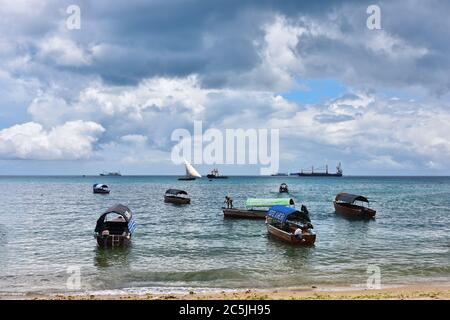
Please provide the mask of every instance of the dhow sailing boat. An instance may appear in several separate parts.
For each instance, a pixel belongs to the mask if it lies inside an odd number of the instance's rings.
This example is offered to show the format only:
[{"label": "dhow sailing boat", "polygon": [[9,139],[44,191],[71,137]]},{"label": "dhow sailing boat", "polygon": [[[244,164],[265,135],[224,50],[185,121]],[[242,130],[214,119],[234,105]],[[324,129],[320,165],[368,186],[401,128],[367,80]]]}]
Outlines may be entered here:
[{"label": "dhow sailing boat", "polygon": [[188,161],[184,160],[186,171],[186,176],[177,179],[180,180],[194,180],[197,178],[201,178],[201,176],[197,171]]}]

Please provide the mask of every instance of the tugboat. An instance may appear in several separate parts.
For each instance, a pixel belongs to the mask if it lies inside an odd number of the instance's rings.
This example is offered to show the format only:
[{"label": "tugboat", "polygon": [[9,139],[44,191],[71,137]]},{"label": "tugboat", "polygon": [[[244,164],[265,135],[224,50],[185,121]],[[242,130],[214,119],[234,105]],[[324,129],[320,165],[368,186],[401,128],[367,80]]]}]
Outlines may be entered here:
[{"label": "tugboat", "polygon": [[207,174],[207,178],[212,179],[225,179],[229,177],[227,176],[220,175],[218,169],[213,169],[210,174]]}]

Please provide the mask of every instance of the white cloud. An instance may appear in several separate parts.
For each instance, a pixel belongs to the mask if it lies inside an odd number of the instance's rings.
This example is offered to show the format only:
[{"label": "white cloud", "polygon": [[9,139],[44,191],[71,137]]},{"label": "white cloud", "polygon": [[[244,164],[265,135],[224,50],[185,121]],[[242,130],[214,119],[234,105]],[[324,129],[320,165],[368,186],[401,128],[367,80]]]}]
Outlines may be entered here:
[{"label": "white cloud", "polygon": [[66,37],[57,36],[53,36],[46,39],[42,39],[38,42],[39,52],[40,57],[45,59],[49,59],[58,65],[65,66],[78,66],[89,65],[91,62],[91,57],[89,51],[83,48],[70,39]]},{"label": "white cloud", "polygon": [[[294,140],[298,149],[304,148],[306,142],[317,146],[315,153],[319,154],[321,149],[329,147],[335,148],[335,157],[343,157],[352,155],[357,159],[364,160],[366,167],[412,168],[411,162],[419,165],[431,160],[437,168],[450,154],[450,144],[447,135],[450,113],[444,107],[431,103],[425,107],[417,102],[386,98],[366,93],[347,94],[321,105],[299,105],[271,92],[233,89],[214,89],[202,88],[196,76],[182,78],[154,78],[144,80],[136,86],[109,86],[100,82],[88,83],[86,88],[76,97],[70,101],[44,93],[30,105],[29,112],[38,123],[47,119],[47,125],[58,125],[76,119],[97,122],[108,131],[97,155],[107,155],[106,150],[126,150],[130,162],[148,159],[159,150],[164,153],[170,148],[170,133],[177,128],[191,129],[193,119],[203,120],[206,125],[221,129],[228,128],[254,128],[267,127],[281,129],[281,138],[290,141],[288,145],[292,148]],[[294,161],[291,155],[285,159]],[[160,155],[152,160],[164,158]],[[135,156],[133,150],[140,150]],[[147,158],[144,153],[151,154]]]},{"label": "white cloud", "polygon": [[136,134],[130,134],[128,135],[122,136],[121,139],[122,141],[127,142],[138,144],[143,144],[147,141],[147,137],[142,135]]},{"label": "white cloud", "polygon": [[56,126],[47,131],[39,124],[34,122],[30,122],[13,126],[0,131],[0,158],[5,159],[13,159],[60,160],[87,159],[92,155],[94,143],[97,141],[99,136],[104,132],[104,128],[95,122],[71,121],[60,126]]},{"label": "white cloud", "polygon": [[[450,141],[448,137],[450,118],[450,112],[446,109],[431,103],[426,106],[408,101],[384,99],[372,95],[358,94],[333,100],[324,105],[309,106],[303,110],[297,112],[288,118],[271,119],[269,123],[271,127],[285,128],[284,134],[293,140],[313,142],[319,147],[330,146],[335,148],[343,154],[348,153],[358,158],[367,160],[366,167],[383,166],[397,169],[401,168],[406,169],[411,168],[413,163],[420,167],[420,159],[433,163],[435,167],[446,162],[450,154]],[[321,121],[325,116],[327,121]],[[343,113],[348,117],[342,118]]]}]

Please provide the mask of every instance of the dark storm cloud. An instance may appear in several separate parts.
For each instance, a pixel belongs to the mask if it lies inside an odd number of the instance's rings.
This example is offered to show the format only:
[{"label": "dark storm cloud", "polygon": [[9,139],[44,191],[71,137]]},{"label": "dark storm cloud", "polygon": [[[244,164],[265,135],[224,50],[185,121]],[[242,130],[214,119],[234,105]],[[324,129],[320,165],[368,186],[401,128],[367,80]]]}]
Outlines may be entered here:
[{"label": "dark storm cloud", "polygon": [[[333,39],[324,34],[311,33],[300,36],[296,52],[304,66],[303,73],[292,75],[299,77],[333,77],[353,86],[363,85],[366,89],[384,85],[413,86],[425,86],[435,93],[446,93],[450,85],[446,70],[450,67],[448,30],[450,29],[450,20],[446,17],[450,4],[444,1],[434,1],[425,3],[418,1],[380,1],[383,32],[402,41],[407,46],[424,48],[428,51],[421,56],[396,59],[370,49],[370,42],[377,31],[368,31],[366,27],[366,8],[373,1],[199,1],[195,0],[181,1],[62,1],[46,1],[24,14],[20,10],[0,24],[6,38],[10,35],[20,40],[34,62],[59,70],[88,75],[98,75],[109,84],[137,84],[141,79],[156,76],[182,77],[191,74],[198,74],[204,87],[225,87],[242,86],[234,81],[238,75],[251,71],[263,63],[259,48],[254,42],[264,43],[264,26],[273,21],[276,15],[282,15],[295,26],[313,22],[332,32],[338,31],[349,39]],[[90,58],[89,63],[73,66],[63,66],[37,55],[39,44],[45,43],[53,35],[62,33],[80,46]],[[64,28],[67,5],[78,4],[81,8],[82,30],[67,32]],[[263,87],[270,85],[271,80],[259,75]],[[308,18],[299,24],[298,18]],[[32,40],[32,44],[27,43],[25,39]],[[253,86],[258,87],[257,78]]]}]

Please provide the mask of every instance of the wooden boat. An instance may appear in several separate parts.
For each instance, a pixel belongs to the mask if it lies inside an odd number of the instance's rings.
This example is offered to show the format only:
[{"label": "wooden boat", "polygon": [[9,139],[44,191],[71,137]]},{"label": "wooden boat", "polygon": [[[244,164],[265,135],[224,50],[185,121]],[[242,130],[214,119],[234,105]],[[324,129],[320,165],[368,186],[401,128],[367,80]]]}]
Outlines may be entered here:
[{"label": "wooden boat", "polygon": [[227,176],[220,175],[218,169],[213,169],[210,174],[207,174],[207,178],[212,179],[226,179],[229,177]]},{"label": "wooden boat", "polygon": [[229,218],[257,219],[265,219],[267,212],[270,207],[274,205],[291,206],[295,206],[294,200],[290,198],[261,199],[255,198],[249,198],[246,202],[246,208],[223,208],[224,217]]},{"label": "wooden boat", "polygon": [[179,204],[190,204],[190,198],[186,196],[188,195],[186,191],[177,189],[167,189],[165,193],[164,198],[164,202],[168,203]]},{"label": "wooden boat", "polygon": [[196,178],[194,177],[181,177],[177,179],[180,181],[189,181],[196,180]]},{"label": "wooden boat", "polygon": [[282,183],[279,188],[279,193],[289,193],[288,187],[286,183]]},{"label": "wooden boat", "polygon": [[103,184],[94,184],[93,187],[93,193],[96,194],[109,194],[110,192],[110,191],[107,185]]},{"label": "wooden boat", "polygon": [[293,245],[314,245],[317,236],[312,232],[313,227],[310,220],[306,207],[302,206],[302,212],[293,208],[277,205],[272,207],[268,211],[266,221],[267,230],[269,234],[277,239]]},{"label": "wooden boat", "polygon": [[188,161],[184,160],[186,175],[183,177],[178,178],[178,180],[185,181],[197,180],[195,179],[197,178],[201,178],[201,176],[198,172]]},{"label": "wooden boat", "polygon": [[[336,197],[334,203],[335,212],[344,216],[354,218],[362,218],[369,219],[375,217],[376,211],[368,207],[370,201],[364,196],[345,193],[339,193]],[[354,203],[357,201],[360,201],[360,205]],[[362,205],[367,202],[367,206]]]},{"label": "wooden boat", "polygon": [[98,218],[95,230],[95,236],[97,241],[97,245],[102,248],[121,247],[128,246],[131,242],[131,237],[136,227],[136,223],[132,217],[132,211],[126,206],[121,204],[117,204],[107,210]]}]

